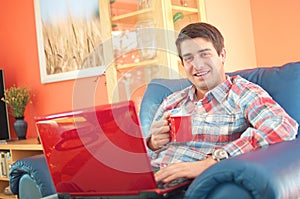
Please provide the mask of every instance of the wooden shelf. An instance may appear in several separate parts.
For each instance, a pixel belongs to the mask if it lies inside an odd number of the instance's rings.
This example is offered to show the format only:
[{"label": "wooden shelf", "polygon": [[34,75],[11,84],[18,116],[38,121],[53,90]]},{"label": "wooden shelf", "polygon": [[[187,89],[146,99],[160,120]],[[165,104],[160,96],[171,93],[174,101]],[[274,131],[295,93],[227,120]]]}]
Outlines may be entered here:
[{"label": "wooden shelf", "polygon": [[177,12],[183,12],[184,15],[195,14],[197,14],[199,12],[197,8],[195,8],[180,6],[172,5],[173,14],[175,14]]},{"label": "wooden shelf", "polygon": [[16,199],[19,198],[15,195],[5,195],[4,193],[0,193],[0,199]]},{"label": "wooden shelf", "polygon": [[116,66],[117,70],[128,69],[135,67],[138,67],[150,65],[154,65],[158,63],[158,60],[154,59],[152,60],[146,60],[141,62],[135,63],[126,64],[122,65],[118,65]]},{"label": "wooden shelf", "polygon": [[1,177],[0,180],[1,181],[9,181],[9,179],[5,177]]},{"label": "wooden shelf", "polygon": [[36,150],[40,151],[43,150],[42,145],[38,143],[37,139],[33,139],[35,138],[31,139],[19,140],[13,141],[9,141],[5,144],[0,144],[0,150]]},{"label": "wooden shelf", "polygon": [[[149,20],[153,21],[153,27],[157,29],[156,36],[156,44],[159,49],[157,52],[157,56],[154,60],[144,61],[136,63],[117,65],[117,62],[108,62],[107,65],[112,65],[112,67],[108,67],[106,74],[106,79],[108,95],[108,99],[111,104],[119,100],[119,92],[114,92],[118,86],[118,70],[122,70],[131,69],[135,67],[149,66],[160,67],[159,75],[155,76],[149,72],[146,83],[155,78],[179,78],[178,60],[177,55],[173,52],[175,48],[176,34],[169,34],[172,32],[178,32],[183,27],[192,22],[206,21],[205,2],[204,0],[188,0],[186,6],[182,6],[182,1],[174,0],[151,0],[151,8],[136,10],[138,7],[136,3],[131,2],[136,6],[125,14],[121,14],[114,16],[112,16],[110,1],[106,0],[101,0],[99,3],[100,7],[104,8],[100,13],[101,29],[104,39],[108,39],[112,38],[112,25],[116,25],[117,29],[120,31],[130,30],[135,28],[137,23],[144,20]],[[107,42],[104,53],[104,60],[114,60],[113,54],[114,55],[112,42],[108,44]],[[173,17],[176,12],[182,12],[185,17],[174,24]],[[114,13],[118,13],[117,3],[113,7]],[[126,89],[130,91],[132,85],[128,84]],[[124,13],[123,11],[119,13]]]},{"label": "wooden shelf", "polygon": [[[148,9],[144,9],[128,13],[112,17],[112,23],[119,23],[132,24],[136,24],[139,20],[141,18],[147,18],[146,16],[150,14],[154,11],[153,10],[152,8],[146,8]],[[193,8],[189,7],[179,6],[173,5],[172,7],[172,11],[174,15],[177,12],[183,12],[184,15],[196,14],[199,12],[197,8]]]},{"label": "wooden shelf", "polygon": [[[10,153],[11,159],[8,164],[11,164],[20,159],[23,158],[35,155],[41,154],[43,153],[43,149],[41,144],[40,144],[36,138],[31,138],[33,139],[15,140],[8,141],[5,143],[1,143],[0,146],[0,151],[9,151]],[[6,195],[3,193],[5,188],[10,185],[9,184],[9,178],[5,177],[1,177],[0,180],[0,199],[4,199],[17,198],[17,196],[13,195]]]},{"label": "wooden shelf", "polygon": [[117,16],[112,17],[112,23],[119,23],[132,24],[136,24],[139,19],[144,17],[145,18],[147,17],[145,16],[149,14],[153,11],[152,10],[151,8],[146,8],[148,9],[144,9],[140,10],[125,14]]}]

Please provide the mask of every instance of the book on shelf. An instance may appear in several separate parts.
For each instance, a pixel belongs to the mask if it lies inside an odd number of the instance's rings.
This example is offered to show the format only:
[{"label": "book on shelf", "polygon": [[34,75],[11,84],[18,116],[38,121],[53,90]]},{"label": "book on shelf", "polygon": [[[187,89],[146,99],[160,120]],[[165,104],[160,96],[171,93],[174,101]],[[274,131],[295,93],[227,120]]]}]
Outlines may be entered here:
[{"label": "book on shelf", "polygon": [[3,140],[0,140],[0,144],[7,144],[7,140],[3,139],[5,140],[1,139]]},{"label": "book on shelf", "polygon": [[13,139],[0,139],[0,144],[7,144],[9,142],[17,141],[20,139],[16,138],[11,138]]},{"label": "book on shelf", "polygon": [[9,175],[10,166],[9,168],[10,159],[10,152],[6,151],[1,151],[0,154],[0,177],[8,177]]}]

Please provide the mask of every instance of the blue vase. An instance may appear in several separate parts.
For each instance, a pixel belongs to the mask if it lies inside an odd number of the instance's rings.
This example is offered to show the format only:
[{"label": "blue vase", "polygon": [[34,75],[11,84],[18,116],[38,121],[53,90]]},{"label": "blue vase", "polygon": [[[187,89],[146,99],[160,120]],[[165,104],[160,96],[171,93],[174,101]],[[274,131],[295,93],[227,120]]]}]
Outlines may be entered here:
[{"label": "blue vase", "polygon": [[19,140],[24,139],[26,139],[27,129],[28,125],[26,121],[25,122],[24,118],[16,118],[16,121],[14,123],[14,129],[17,136]]}]

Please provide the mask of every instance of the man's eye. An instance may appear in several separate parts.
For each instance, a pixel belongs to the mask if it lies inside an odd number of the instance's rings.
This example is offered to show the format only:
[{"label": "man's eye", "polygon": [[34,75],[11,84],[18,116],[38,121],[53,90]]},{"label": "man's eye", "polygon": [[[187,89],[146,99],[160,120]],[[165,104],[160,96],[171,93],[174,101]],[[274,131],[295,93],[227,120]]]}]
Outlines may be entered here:
[{"label": "man's eye", "polygon": [[209,55],[210,54],[206,52],[202,52],[200,55],[200,57],[208,57]]},{"label": "man's eye", "polygon": [[183,60],[186,62],[191,62],[193,60],[193,56],[186,56],[182,58],[184,59]]}]

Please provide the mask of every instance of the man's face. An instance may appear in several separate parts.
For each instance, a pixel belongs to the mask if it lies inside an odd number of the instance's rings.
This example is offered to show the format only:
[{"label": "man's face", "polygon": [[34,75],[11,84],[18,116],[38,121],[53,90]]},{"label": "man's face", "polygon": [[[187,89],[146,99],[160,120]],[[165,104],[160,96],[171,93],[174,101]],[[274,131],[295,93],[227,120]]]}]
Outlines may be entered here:
[{"label": "man's face", "polygon": [[225,48],[224,50],[223,48],[219,56],[216,50],[211,42],[203,38],[198,37],[198,38],[184,40],[181,44],[181,49],[183,61],[184,68],[188,78],[196,87],[198,96],[199,98],[200,93],[205,94],[207,91],[212,89],[225,80],[226,78],[224,70],[224,65],[226,54]]}]

